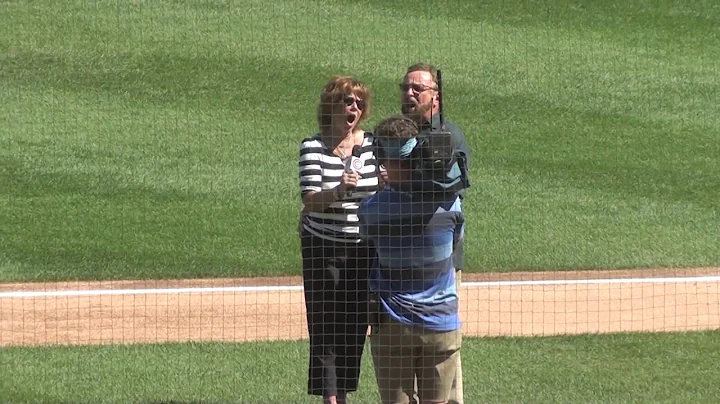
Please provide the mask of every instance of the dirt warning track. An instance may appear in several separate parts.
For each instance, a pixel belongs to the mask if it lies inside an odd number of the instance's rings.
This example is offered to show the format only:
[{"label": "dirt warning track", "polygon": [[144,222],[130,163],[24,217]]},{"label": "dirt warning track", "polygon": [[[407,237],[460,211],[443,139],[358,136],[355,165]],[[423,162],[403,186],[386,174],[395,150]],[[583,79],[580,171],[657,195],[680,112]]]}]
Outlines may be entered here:
[{"label": "dirt warning track", "polygon": [[[57,344],[118,344],[199,341],[258,341],[303,339],[307,336],[303,293],[299,277],[238,279],[75,282],[28,284],[0,284],[0,346],[19,346]],[[460,294],[464,336],[530,336],[638,331],[651,332],[720,329],[720,268],[697,269],[521,273],[507,274],[464,274]]]}]

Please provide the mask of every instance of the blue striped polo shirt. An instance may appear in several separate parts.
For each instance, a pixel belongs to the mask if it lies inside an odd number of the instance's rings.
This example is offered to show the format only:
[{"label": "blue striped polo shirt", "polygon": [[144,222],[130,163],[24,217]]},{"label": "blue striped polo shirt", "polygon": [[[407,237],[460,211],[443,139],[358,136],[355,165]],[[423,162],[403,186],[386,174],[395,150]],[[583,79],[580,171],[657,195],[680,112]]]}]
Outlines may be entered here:
[{"label": "blue striped polo shirt", "polygon": [[371,271],[370,284],[371,290],[376,293],[384,309],[391,318],[403,324],[417,326],[436,331],[453,331],[461,327],[453,261],[453,247],[464,235],[464,218],[461,210],[460,199],[454,192],[403,192],[387,186],[382,191],[365,199],[360,205],[358,211],[360,234],[372,243],[377,253],[376,261]]}]

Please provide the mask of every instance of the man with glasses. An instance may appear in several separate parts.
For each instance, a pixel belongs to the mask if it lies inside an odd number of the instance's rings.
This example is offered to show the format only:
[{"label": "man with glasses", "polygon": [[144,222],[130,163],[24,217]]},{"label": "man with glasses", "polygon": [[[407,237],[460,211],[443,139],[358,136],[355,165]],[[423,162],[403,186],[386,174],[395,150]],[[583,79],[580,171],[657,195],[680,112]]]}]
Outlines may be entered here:
[{"label": "man with glasses", "polygon": [[[454,149],[464,152],[468,171],[470,167],[470,149],[463,133],[459,127],[443,116],[444,128],[440,128],[439,105],[441,95],[438,90],[437,71],[435,66],[424,63],[416,63],[408,68],[400,86],[401,94],[401,110],[403,115],[410,118],[418,124],[420,131],[420,136],[426,135],[432,131],[440,131],[444,129],[452,134],[452,141]],[[458,359],[457,373],[454,379],[449,404],[463,404],[462,373],[460,357]],[[456,271],[456,279],[458,294],[460,289],[461,277],[461,272],[464,265],[464,252],[462,239],[455,247],[453,258]],[[461,202],[464,198],[465,189],[458,192]]]}]

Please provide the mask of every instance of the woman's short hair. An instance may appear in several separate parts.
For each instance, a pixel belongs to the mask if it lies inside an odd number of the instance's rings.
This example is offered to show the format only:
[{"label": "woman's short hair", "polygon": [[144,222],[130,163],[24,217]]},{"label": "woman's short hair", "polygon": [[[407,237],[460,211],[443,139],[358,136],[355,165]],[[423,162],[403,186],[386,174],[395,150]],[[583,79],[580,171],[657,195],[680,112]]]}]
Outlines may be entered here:
[{"label": "woman's short hair", "polygon": [[318,106],[317,113],[318,124],[322,128],[330,125],[332,115],[336,107],[343,104],[343,99],[348,96],[354,95],[359,99],[363,100],[365,105],[360,117],[358,123],[364,120],[369,116],[371,108],[371,92],[365,83],[351,76],[334,76],[325,84],[320,95],[320,102]]}]

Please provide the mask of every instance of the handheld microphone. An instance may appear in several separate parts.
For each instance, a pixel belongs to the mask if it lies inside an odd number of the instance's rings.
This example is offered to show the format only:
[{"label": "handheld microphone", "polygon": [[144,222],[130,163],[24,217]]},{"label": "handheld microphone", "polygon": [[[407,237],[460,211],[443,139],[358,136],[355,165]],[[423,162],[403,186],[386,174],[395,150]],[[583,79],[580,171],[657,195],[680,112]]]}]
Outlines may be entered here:
[{"label": "handheld microphone", "polygon": [[345,169],[345,173],[350,173],[355,172],[359,173],[363,166],[363,163],[360,157],[362,153],[362,149],[360,145],[355,145],[352,150],[351,155],[347,161]]},{"label": "handheld microphone", "polygon": [[[346,173],[352,173],[354,172],[359,174],[364,164],[363,163],[360,157],[362,153],[362,147],[358,145],[355,145],[352,150],[352,152],[348,159],[346,163],[345,170]],[[345,191],[345,197],[351,197],[354,191],[355,187],[351,187]]]}]

